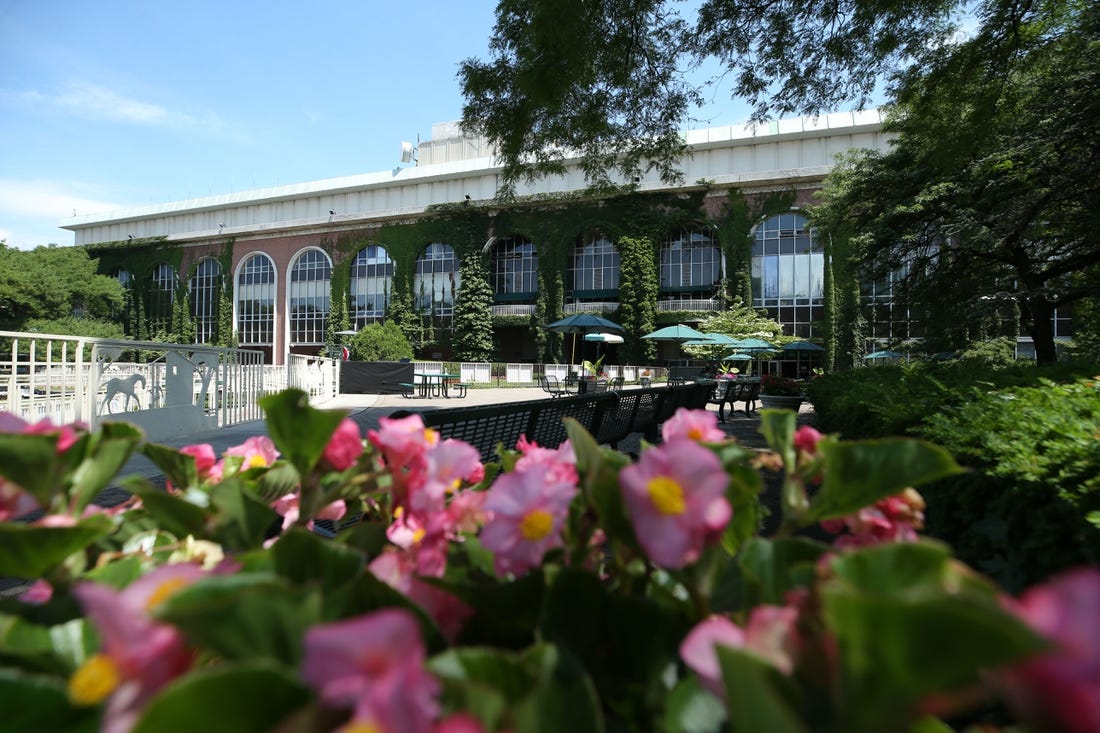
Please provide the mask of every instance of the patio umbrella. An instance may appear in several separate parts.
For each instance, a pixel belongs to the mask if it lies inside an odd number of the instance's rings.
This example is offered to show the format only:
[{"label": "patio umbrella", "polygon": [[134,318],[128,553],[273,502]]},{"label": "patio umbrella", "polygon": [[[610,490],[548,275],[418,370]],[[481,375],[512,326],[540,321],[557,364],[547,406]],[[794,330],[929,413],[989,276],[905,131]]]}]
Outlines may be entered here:
[{"label": "patio umbrella", "polygon": [[801,340],[785,344],[781,347],[782,351],[792,351],[796,353],[796,373],[800,374],[801,358],[802,352],[821,352],[825,351],[824,347],[805,340]]},{"label": "patio umbrella", "polygon": [[658,341],[667,341],[682,344],[688,341],[706,341],[706,335],[681,323],[673,326],[668,326],[642,336],[641,338]]},{"label": "patio umbrella", "polygon": [[710,332],[703,334],[704,338],[700,339],[692,339],[681,343],[685,346],[727,346],[736,344],[737,340],[723,333]]},{"label": "patio umbrella", "polygon": [[584,341],[608,344],[620,344],[625,342],[623,336],[617,334],[603,333],[588,333],[583,336]]},{"label": "patio umbrella", "polygon": [[882,350],[880,351],[876,351],[863,357],[865,359],[888,359],[901,358],[906,355],[899,352],[888,350]]},{"label": "patio umbrella", "polygon": [[735,360],[739,361],[744,360],[751,360],[752,357],[748,354],[742,353],[732,353],[722,358],[723,361]]},{"label": "patio umbrella", "polygon": [[584,334],[606,330],[624,330],[622,326],[600,316],[586,313],[572,315],[543,326],[546,330],[574,334],[572,355],[570,363],[573,363],[575,357],[576,333]]},{"label": "patio umbrella", "polygon": [[769,342],[753,337],[738,339],[732,345],[737,349],[750,352],[755,351],[778,351],[779,347]]}]

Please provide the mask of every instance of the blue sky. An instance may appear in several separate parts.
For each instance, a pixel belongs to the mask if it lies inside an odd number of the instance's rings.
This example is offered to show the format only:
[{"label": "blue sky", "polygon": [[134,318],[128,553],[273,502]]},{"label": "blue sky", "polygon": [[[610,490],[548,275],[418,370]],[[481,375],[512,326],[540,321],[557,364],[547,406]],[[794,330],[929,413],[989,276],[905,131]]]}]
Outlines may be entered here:
[{"label": "blue sky", "polygon": [[[73,234],[58,227],[67,216],[252,189],[392,169],[399,161],[400,141],[431,138],[431,124],[460,119],[462,98],[456,76],[459,62],[468,57],[485,58],[494,19],[495,0],[468,0],[462,3],[427,0],[411,5],[365,0],[338,0],[318,4],[240,1],[2,0],[0,10],[0,236],[11,247],[26,249],[49,243],[72,244]],[[747,109],[721,98],[702,112],[712,125],[742,122]]]}]

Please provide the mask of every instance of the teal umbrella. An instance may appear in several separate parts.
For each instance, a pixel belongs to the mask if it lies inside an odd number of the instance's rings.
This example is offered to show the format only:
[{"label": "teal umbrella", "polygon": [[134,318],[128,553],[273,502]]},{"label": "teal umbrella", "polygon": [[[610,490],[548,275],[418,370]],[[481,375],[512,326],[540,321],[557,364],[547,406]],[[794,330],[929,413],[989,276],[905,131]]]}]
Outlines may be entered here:
[{"label": "teal umbrella", "polygon": [[778,351],[779,347],[769,342],[756,338],[750,337],[743,339],[739,339],[732,345],[739,350],[750,351]]},{"label": "teal umbrella", "polygon": [[571,359],[570,364],[575,362],[576,333],[584,334],[607,330],[624,330],[622,326],[595,314],[582,313],[572,315],[543,326],[546,330],[574,334]]},{"label": "teal umbrella", "polygon": [[887,350],[882,350],[880,351],[876,351],[863,357],[865,359],[890,359],[901,358],[905,356],[903,353]]},{"label": "teal umbrella", "polygon": [[705,334],[682,324],[672,326],[668,326],[642,336],[643,339],[659,341],[668,341],[680,344],[690,341],[706,341]]},{"label": "teal umbrella", "polygon": [[739,361],[746,360],[751,360],[752,357],[748,354],[740,353],[732,353],[722,358],[723,361],[735,360]]}]

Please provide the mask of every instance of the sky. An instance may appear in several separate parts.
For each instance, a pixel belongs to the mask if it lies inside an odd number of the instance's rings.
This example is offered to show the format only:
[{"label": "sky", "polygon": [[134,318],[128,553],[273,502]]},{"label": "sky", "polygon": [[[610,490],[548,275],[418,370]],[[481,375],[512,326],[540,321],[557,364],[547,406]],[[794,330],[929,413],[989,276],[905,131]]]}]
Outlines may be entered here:
[{"label": "sky", "polygon": [[[400,142],[431,138],[431,124],[460,120],[463,101],[457,77],[460,61],[472,57],[486,59],[496,0],[422,1],[412,5],[374,0],[334,0],[315,4],[244,0],[165,2],[157,0],[0,0],[0,237],[12,248],[27,249],[51,243],[71,245],[74,233],[59,228],[67,217],[343,176],[390,170],[400,162]],[[749,109],[722,98],[698,113],[712,125],[745,122]]]}]

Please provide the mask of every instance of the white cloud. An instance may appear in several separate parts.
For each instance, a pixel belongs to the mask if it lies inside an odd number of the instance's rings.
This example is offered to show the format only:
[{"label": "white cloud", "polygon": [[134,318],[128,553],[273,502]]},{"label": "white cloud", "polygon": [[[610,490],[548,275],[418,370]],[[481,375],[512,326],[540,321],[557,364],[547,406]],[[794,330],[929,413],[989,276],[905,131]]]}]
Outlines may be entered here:
[{"label": "white cloud", "polygon": [[51,243],[72,244],[74,235],[70,232],[59,228],[66,218],[72,218],[74,210],[77,214],[89,214],[108,211],[121,208],[120,204],[90,197],[80,185],[46,180],[30,180],[0,179],[0,239],[4,239],[9,247],[27,249]]}]

